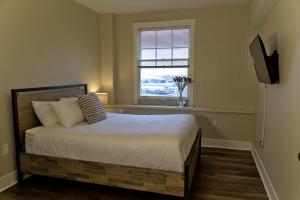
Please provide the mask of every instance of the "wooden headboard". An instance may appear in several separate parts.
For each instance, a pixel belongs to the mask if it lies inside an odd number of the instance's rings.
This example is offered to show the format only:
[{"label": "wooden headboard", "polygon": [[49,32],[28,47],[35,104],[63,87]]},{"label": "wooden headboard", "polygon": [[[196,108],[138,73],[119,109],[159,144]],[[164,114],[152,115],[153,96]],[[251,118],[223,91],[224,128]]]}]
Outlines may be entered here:
[{"label": "wooden headboard", "polygon": [[41,125],[33,110],[32,105],[32,101],[53,101],[57,100],[62,97],[70,97],[83,95],[87,93],[87,84],[79,84],[75,85],[58,86],[50,87],[29,88],[19,89],[11,89],[12,102],[14,129],[15,141],[16,153],[17,155],[24,150],[25,136],[25,131],[31,128]]}]

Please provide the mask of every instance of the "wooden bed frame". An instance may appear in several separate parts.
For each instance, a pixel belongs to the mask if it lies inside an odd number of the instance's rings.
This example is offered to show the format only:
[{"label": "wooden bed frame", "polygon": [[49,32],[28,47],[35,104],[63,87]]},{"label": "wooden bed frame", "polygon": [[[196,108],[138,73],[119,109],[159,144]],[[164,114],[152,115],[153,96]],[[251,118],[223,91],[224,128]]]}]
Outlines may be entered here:
[{"label": "wooden bed frame", "polygon": [[137,190],[157,193],[181,197],[190,198],[193,178],[201,151],[201,130],[198,131],[198,135],[184,164],[184,172],[178,172],[134,167],[93,162],[53,157],[44,156],[29,154],[25,154],[25,130],[41,125],[32,108],[32,101],[50,101],[57,100],[62,97],[69,97],[82,95],[87,93],[87,84],[79,84],[73,85],[49,87],[18,89],[11,89],[13,115],[15,142],[18,183],[22,183],[24,174],[33,174],[68,179],[85,182]]}]

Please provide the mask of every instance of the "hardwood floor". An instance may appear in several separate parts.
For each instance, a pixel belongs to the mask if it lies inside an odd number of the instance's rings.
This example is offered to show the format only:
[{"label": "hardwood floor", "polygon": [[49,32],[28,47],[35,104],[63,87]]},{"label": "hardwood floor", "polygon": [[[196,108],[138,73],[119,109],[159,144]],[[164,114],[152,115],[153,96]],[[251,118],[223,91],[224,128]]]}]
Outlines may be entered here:
[{"label": "hardwood floor", "polygon": [[[266,200],[268,199],[264,188],[253,159],[251,153],[247,151],[230,150],[213,148],[202,148],[201,160],[198,166],[200,168],[196,171],[192,200]],[[32,176],[26,179],[22,185],[16,185],[1,193],[0,194],[0,200],[87,200],[172,200],[178,200],[179,198],[130,190],[102,186],[52,178],[36,176]]]}]

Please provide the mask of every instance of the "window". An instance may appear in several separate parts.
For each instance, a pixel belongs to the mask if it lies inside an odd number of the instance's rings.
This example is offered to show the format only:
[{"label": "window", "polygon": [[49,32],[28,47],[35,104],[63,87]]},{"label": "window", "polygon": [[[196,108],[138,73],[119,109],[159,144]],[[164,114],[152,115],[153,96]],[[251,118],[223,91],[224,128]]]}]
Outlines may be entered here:
[{"label": "window", "polygon": [[[161,23],[157,22],[151,23],[147,23],[137,24],[135,27],[135,42],[136,40],[135,48],[136,54],[135,59],[136,67],[136,82],[137,86],[136,95],[138,99],[146,98],[149,99],[170,99],[178,96],[176,85],[172,82],[172,78],[176,76],[191,76],[191,42],[192,30],[191,21],[187,19],[188,23],[184,20],[179,23],[175,23],[172,25],[174,21]],[[189,98],[191,91],[187,88],[184,92],[184,97]]]}]

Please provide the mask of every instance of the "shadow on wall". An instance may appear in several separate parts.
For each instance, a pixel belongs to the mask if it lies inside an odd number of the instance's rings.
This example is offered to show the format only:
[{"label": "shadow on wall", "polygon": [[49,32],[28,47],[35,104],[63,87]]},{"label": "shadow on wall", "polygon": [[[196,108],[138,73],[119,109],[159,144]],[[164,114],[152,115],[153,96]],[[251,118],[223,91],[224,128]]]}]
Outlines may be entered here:
[{"label": "shadow on wall", "polygon": [[203,129],[202,130],[202,133],[204,138],[218,138],[218,139],[222,138],[222,134],[221,134],[220,130],[218,130],[216,123],[213,119],[211,119],[204,115],[199,114],[194,116],[196,116],[196,117],[199,128]]},{"label": "shadow on wall", "polygon": [[267,53],[268,55],[272,54],[274,50],[278,50],[278,42],[277,42],[278,40],[277,33],[273,33],[271,36],[266,39],[265,43],[267,44],[266,47],[268,52]]}]

